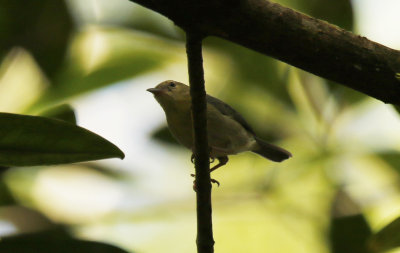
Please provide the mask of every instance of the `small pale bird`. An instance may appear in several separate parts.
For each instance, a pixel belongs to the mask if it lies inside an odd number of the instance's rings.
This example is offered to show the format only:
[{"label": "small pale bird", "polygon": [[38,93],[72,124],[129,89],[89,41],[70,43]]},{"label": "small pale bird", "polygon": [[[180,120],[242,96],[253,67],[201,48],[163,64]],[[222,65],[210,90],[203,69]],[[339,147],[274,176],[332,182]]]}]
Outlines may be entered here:
[{"label": "small pale bird", "polygon": [[[210,169],[210,173],[228,162],[228,155],[237,154],[246,151],[251,151],[275,162],[280,162],[291,157],[291,153],[281,148],[266,142],[258,138],[250,126],[240,114],[227,104],[217,98],[207,95],[207,122],[208,142],[210,149],[210,159],[218,158],[219,163]],[[154,88],[146,89],[152,93],[165,112],[169,130],[179,143],[193,151],[194,142],[193,137],[190,88],[184,84],[170,79],[159,84]]]}]

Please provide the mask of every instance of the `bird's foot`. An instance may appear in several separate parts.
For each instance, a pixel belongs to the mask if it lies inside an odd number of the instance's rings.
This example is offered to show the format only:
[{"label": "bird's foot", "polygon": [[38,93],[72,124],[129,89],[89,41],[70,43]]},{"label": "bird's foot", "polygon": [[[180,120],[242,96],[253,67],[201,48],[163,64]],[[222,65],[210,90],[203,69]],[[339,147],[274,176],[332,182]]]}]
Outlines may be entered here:
[{"label": "bird's foot", "polygon": [[[194,154],[192,152],[191,159],[191,163],[194,164],[195,158]],[[214,163],[215,159],[214,157],[210,157],[210,159],[209,163]]]},{"label": "bird's foot", "polygon": [[211,181],[211,183],[213,183],[217,184],[218,188],[220,185],[219,181],[216,180],[212,178],[210,179]]},{"label": "bird's foot", "polygon": [[[217,184],[218,188],[220,185],[219,181],[216,180],[212,178],[210,179],[211,183],[213,183]],[[193,189],[196,193],[197,192],[196,181],[195,179],[193,182]],[[191,177],[195,177],[195,174],[191,174]]]}]

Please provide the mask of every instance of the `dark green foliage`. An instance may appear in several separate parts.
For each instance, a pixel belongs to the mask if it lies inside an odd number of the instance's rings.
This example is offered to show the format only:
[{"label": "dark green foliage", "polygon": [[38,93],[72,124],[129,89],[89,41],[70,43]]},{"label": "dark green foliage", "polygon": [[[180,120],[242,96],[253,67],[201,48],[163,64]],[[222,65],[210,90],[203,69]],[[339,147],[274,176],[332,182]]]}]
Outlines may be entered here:
[{"label": "dark green foliage", "polygon": [[394,220],[375,234],[372,237],[369,243],[370,248],[376,252],[380,252],[389,250],[398,247],[400,247],[400,217]]},{"label": "dark green foliage", "polygon": [[332,253],[368,253],[368,245],[367,243],[372,233],[370,228],[363,214],[361,213],[360,208],[356,202],[342,189],[338,191],[334,200],[332,207],[332,214],[329,235],[329,239],[331,246]]},{"label": "dark green foliage", "polygon": [[114,145],[103,138],[85,129],[64,121],[36,116],[28,116],[4,113],[0,113],[0,165],[5,166],[23,166],[44,165],[68,163],[115,157],[123,158],[124,154]]},{"label": "dark green foliage", "polygon": [[15,200],[7,186],[4,181],[2,175],[3,173],[7,168],[0,167],[0,206],[15,204]]},{"label": "dark green foliage", "polygon": [[64,60],[67,46],[73,27],[72,20],[64,0],[19,1],[9,0],[0,0],[0,56],[7,52],[11,47],[18,46],[22,47],[30,51],[40,66],[49,77],[53,77],[58,70]]},{"label": "dark green foliage", "polygon": [[58,119],[66,121],[73,124],[76,124],[77,122],[75,113],[72,107],[66,104],[64,104],[59,106],[51,108],[41,113],[41,116]]},{"label": "dark green foliage", "polygon": [[332,253],[368,253],[367,246],[367,241],[371,235],[371,231],[367,222],[362,214],[353,215],[333,218],[331,222],[330,235],[330,239],[331,243]]},{"label": "dark green foliage", "polygon": [[128,253],[126,251],[114,246],[105,243],[76,239],[72,237],[62,229],[53,229],[40,232],[24,234],[16,236],[2,238],[0,245],[0,252],[5,253],[81,253]]}]

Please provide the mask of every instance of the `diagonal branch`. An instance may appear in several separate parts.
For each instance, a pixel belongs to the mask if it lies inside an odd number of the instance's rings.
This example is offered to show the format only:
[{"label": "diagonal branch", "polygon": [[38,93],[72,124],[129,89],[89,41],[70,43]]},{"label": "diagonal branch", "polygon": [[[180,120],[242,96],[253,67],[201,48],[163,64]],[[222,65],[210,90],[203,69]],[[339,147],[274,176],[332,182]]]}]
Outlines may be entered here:
[{"label": "diagonal branch", "polygon": [[394,50],[347,31],[323,21],[313,18],[277,4],[264,0],[156,0],[131,0],[164,15],[173,21],[184,30],[195,29],[209,35],[223,38],[270,56],[312,73],[342,84],[385,102],[400,105],[400,81],[396,77],[396,73],[400,73],[400,51]]}]

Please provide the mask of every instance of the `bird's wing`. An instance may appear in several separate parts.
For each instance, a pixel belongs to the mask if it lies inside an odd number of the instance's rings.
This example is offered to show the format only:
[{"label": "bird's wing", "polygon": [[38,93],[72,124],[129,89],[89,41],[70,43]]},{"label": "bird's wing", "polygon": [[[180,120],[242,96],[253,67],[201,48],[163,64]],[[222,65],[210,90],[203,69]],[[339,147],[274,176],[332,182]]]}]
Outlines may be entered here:
[{"label": "bird's wing", "polygon": [[252,128],[240,114],[230,106],[222,101],[216,98],[209,95],[207,95],[206,99],[208,104],[209,103],[212,105],[219,111],[224,115],[231,117],[238,122],[248,131],[253,134],[254,134],[254,132]]}]

